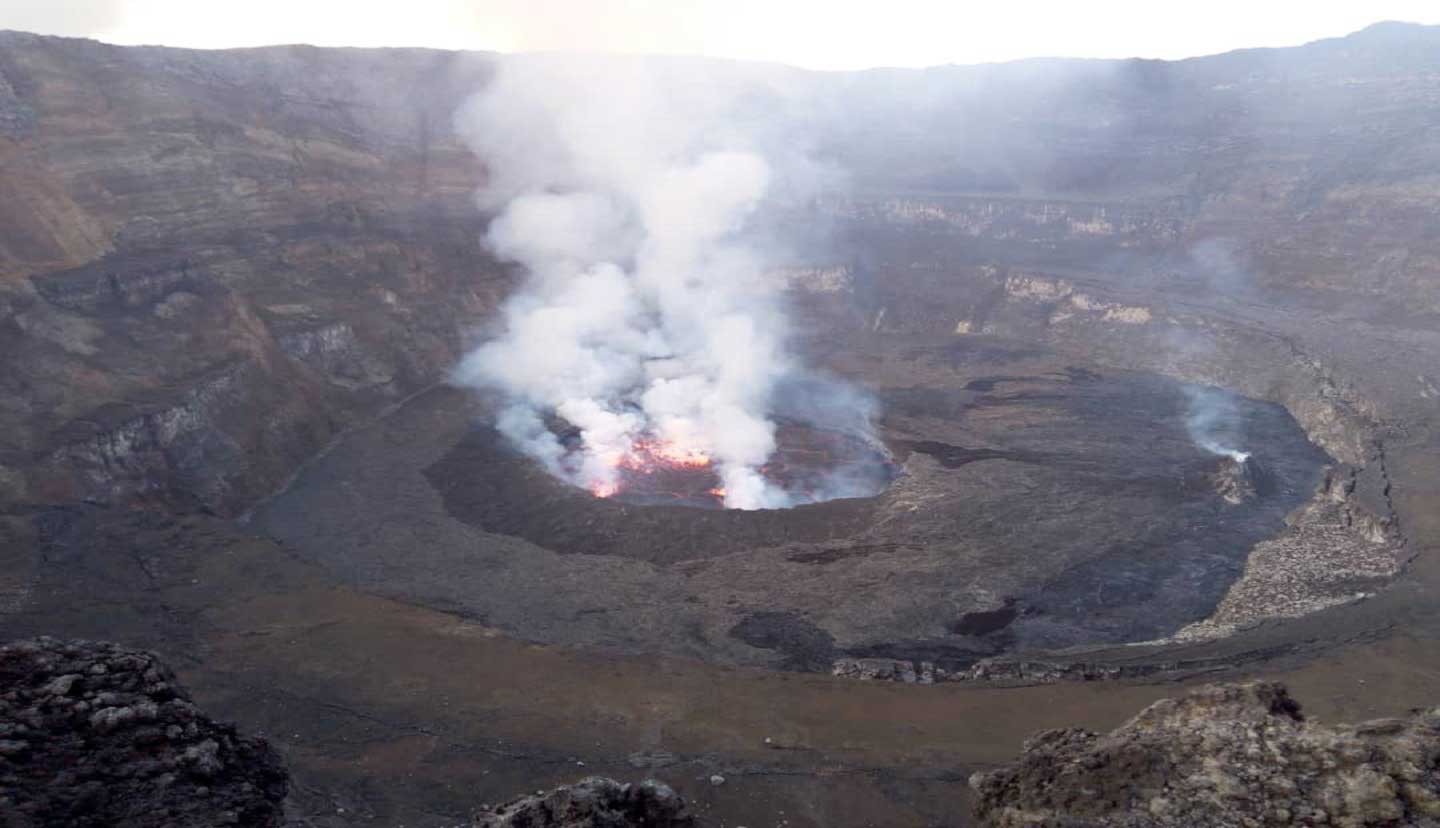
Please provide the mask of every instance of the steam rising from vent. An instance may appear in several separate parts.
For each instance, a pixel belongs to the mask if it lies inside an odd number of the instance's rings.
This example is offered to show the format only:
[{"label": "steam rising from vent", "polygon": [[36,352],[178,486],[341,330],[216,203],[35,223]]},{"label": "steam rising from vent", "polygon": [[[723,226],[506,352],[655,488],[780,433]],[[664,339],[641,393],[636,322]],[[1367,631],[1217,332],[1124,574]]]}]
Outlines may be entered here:
[{"label": "steam rising from vent", "polygon": [[783,319],[760,252],[745,240],[745,224],[773,184],[772,168],[725,115],[734,93],[704,84],[703,74],[662,76],[643,60],[541,56],[505,60],[492,84],[457,115],[458,129],[487,167],[490,182],[478,198],[483,209],[498,211],[483,241],[500,258],[523,266],[528,282],[504,307],[505,333],[467,355],[454,374],[461,384],[500,390],[506,399],[496,421],[499,430],[553,473],[604,497],[617,491],[625,471],[661,464],[713,468],[726,507],[748,509],[786,507],[796,499],[761,471],[777,447],[773,407],[777,386],[799,370],[785,348]]},{"label": "steam rising from vent", "polygon": [[1198,386],[1186,386],[1185,391],[1189,405],[1186,421],[1188,433],[1197,446],[1213,454],[1228,457],[1238,463],[1245,463],[1251,454],[1238,448],[1244,442],[1243,421],[1231,396],[1217,389]]}]

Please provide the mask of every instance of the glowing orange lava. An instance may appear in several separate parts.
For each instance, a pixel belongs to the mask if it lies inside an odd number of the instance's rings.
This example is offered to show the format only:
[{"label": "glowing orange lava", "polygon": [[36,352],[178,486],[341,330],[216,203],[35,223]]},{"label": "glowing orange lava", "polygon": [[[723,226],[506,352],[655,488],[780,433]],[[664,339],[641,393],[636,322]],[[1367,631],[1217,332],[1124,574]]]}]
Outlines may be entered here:
[{"label": "glowing orange lava", "polygon": [[[620,500],[628,505],[724,508],[742,498],[727,491],[718,460],[709,453],[709,442],[682,433],[666,439],[649,434],[599,446],[572,446],[578,467],[582,456],[587,476],[578,482],[596,498]],[[804,504],[837,497],[868,497],[884,489],[895,476],[896,466],[886,451],[862,437],[796,424],[783,424],[777,435],[778,448],[770,459],[756,469],[768,485],[783,492],[792,504]]]},{"label": "glowing orange lava", "polygon": [[649,473],[662,468],[707,468],[714,462],[704,450],[682,445],[676,442],[653,439],[639,439],[632,444],[629,451],[619,457],[617,461],[611,464],[642,473]]},{"label": "glowing orange lava", "polygon": [[[703,450],[674,441],[651,438],[636,439],[627,449],[609,451],[601,455],[604,464],[619,471],[613,480],[593,481],[588,487],[592,495],[598,498],[609,498],[618,494],[625,486],[626,475],[639,474],[648,476],[690,470],[709,469],[713,464],[713,459]],[[724,489],[715,489],[708,493],[723,500]]]}]

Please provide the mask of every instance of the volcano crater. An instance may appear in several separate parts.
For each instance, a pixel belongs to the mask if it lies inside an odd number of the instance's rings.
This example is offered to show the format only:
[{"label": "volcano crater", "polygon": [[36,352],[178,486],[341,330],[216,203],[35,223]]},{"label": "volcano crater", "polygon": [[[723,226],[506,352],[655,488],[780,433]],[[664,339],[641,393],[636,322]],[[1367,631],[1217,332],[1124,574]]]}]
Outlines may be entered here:
[{"label": "volcano crater", "polygon": [[[351,435],[254,516],[258,527],[360,587],[411,602],[458,611],[522,639],[619,651],[683,655],[721,662],[813,669],[846,657],[921,658],[956,668],[1001,653],[1161,639],[1208,617],[1244,571],[1252,547],[1285,531],[1287,516],[1313,498],[1330,462],[1282,406],[1221,392],[1253,457],[1240,462],[1200,448],[1187,426],[1194,386],[1153,374],[1073,365],[1055,353],[978,341],[959,361],[953,341],[879,343],[834,365],[874,391],[884,413],[876,427],[894,478],[876,494],[767,510],[698,508],[644,495],[642,501],[597,496],[553,476],[496,432],[484,403],[450,388],[422,396],[373,428]],[[949,377],[935,373],[936,361],[949,361]]]}]

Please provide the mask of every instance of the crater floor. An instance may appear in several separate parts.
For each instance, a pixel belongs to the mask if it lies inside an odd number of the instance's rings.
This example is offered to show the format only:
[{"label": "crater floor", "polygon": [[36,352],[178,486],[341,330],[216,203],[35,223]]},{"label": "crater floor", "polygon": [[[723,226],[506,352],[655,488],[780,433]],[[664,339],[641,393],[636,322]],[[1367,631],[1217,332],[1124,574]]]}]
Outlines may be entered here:
[{"label": "crater floor", "polygon": [[1282,530],[1285,516],[1312,496],[1327,459],[1280,406],[1231,396],[1235,426],[1264,473],[1264,484],[1240,498],[1226,481],[1227,460],[1198,447],[1186,427],[1191,397],[1182,383],[1148,374],[1087,368],[1035,347],[982,338],[915,340],[886,338],[828,354],[830,366],[874,389],[885,412],[878,431],[900,467],[892,486],[877,496],[755,512],[636,505],[592,496],[549,476],[488,428],[483,407],[457,390],[439,390],[417,399],[374,428],[357,432],[307,469],[288,490],[255,511],[252,526],[358,588],[410,603],[455,611],[525,640],[648,654],[683,655],[726,663],[827,671],[837,658],[874,656],[925,659],[952,670],[997,653],[1161,638],[1208,616],[1243,569],[1250,548]]}]

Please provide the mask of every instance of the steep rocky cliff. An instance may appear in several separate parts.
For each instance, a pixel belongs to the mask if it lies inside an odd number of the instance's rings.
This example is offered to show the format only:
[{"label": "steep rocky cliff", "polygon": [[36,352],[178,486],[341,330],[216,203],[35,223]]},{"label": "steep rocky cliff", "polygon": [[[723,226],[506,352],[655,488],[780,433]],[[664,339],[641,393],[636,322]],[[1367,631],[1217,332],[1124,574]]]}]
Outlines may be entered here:
[{"label": "steep rocky cliff", "polygon": [[1426,228],[1434,221],[1437,149],[1427,135],[1435,126],[1436,79],[1440,64],[1436,28],[1392,23],[1294,49],[1255,49],[1175,62],[1038,60],[997,66],[861,73],[844,84],[845,111],[853,123],[887,123],[891,151],[870,143],[860,130],[840,131],[834,138],[875,195],[855,201],[851,208],[873,216],[925,222],[933,235],[952,235],[951,253],[960,260],[1004,258],[1037,267],[1107,262],[1107,270],[1133,263],[1182,276],[1194,286],[1246,291],[1269,288],[1307,293],[1315,304],[1342,304],[1356,297],[1423,319],[1440,308],[1435,240]]},{"label": "steep rocky cliff", "polygon": [[165,499],[232,513],[269,491],[344,426],[438,380],[455,360],[466,334],[503,293],[506,277],[478,249],[480,218],[469,201],[481,172],[450,134],[451,112],[487,73],[485,57],[433,52],[329,52],[301,47],[220,53],[116,48],[91,42],[0,33],[0,212],[0,360],[0,502],[43,504]]}]

